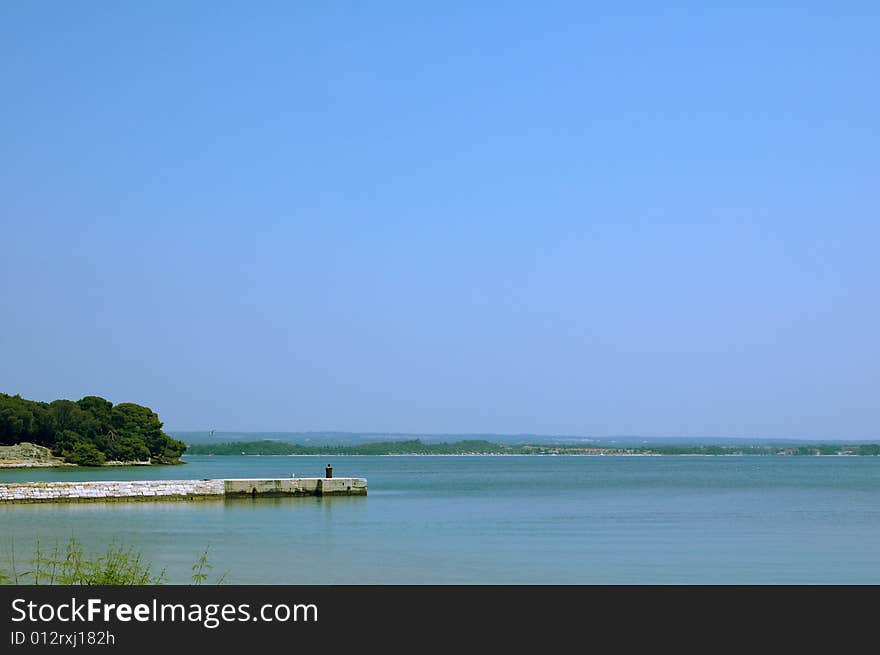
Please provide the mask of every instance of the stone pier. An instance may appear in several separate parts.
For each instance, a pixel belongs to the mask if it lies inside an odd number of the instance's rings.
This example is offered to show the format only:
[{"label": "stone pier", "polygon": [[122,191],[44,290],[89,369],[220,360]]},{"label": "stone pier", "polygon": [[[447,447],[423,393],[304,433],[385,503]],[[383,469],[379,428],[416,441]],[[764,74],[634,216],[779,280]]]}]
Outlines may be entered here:
[{"label": "stone pier", "polygon": [[363,478],[285,478],[277,479],[162,480],[108,481],[0,483],[0,503],[16,503],[114,501],[181,500],[222,499],[232,497],[326,496],[363,496],[367,494],[367,481]]}]

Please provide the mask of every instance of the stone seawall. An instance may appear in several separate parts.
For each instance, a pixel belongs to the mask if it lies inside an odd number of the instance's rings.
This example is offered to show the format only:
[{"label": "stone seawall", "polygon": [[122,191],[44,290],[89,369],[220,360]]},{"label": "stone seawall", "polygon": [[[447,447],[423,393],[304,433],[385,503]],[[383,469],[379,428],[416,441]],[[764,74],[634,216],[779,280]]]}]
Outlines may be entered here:
[{"label": "stone seawall", "polygon": [[221,500],[228,497],[291,496],[367,495],[367,481],[362,478],[290,478],[284,479],[183,480],[92,481],[70,482],[35,482],[0,484],[0,503],[80,502],[101,501],[189,500],[212,499]]},{"label": "stone seawall", "polygon": [[277,496],[292,495],[303,496],[346,495],[367,495],[367,480],[362,478],[289,478],[285,479],[259,480],[255,479],[231,479],[223,480],[225,496],[249,496],[262,495]]}]

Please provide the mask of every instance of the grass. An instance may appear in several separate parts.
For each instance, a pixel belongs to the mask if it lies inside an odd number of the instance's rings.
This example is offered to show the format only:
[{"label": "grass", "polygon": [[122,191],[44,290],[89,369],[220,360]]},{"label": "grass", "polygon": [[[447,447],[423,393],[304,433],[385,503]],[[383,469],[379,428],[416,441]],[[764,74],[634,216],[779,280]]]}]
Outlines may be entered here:
[{"label": "grass", "polygon": [[[140,551],[115,543],[108,545],[104,552],[87,552],[75,538],[71,537],[64,547],[56,543],[51,549],[45,550],[39,541],[35,544],[34,552],[24,569],[20,569],[16,561],[14,543],[10,555],[11,572],[0,571],[0,584],[65,585],[112,585],[119,586],[142,585],[160,585],[167,582],[166,569],[156,570],[151,562],[145,561]],[[208,558],[209,549],[205,548],[193,566],[191,578],[193,584],[200,585],[207,582],[213,567]],[[216,579],[215,584],[222,584],[226,578],[225,573]]]}]

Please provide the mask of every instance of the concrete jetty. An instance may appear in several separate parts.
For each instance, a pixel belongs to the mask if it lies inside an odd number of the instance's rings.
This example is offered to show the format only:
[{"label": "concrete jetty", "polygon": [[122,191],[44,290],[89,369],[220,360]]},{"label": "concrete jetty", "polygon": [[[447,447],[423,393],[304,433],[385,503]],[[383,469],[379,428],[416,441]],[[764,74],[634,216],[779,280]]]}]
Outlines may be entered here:
[{"label": "concrete jetty", "polygon": [[277,479],[159,480],[105,481],[50,482],[0,483],[0,503],[83,502],[96,501],[205,500],[229,498],[299,496],[363,496],[367,494],[367,480],[363,478],[283,478]]}]

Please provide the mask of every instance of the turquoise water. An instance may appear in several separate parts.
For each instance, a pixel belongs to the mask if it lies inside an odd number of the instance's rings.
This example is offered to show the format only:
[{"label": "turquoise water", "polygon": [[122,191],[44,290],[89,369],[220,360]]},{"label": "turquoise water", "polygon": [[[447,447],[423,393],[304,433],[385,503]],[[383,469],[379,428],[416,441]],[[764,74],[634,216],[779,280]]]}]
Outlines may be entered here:
[{"label": "turquoise water", "polygon": [[294,498],[185,502],[0,505],[0,569],[5,568],[13,542],[19,560],[38,539],[44,544],[74,536],[96,549],[113,540],[138,546],[148,559],[167,567],[171,582],[187,582],[191,565],[207,545],[217,573],[228,572],[228,582],[264,584],[427,583],[880,583],[880,457],[221,457],[191,456],[187,466],[90,470],[0,470],[0,482],[38,480],[321,476],[325,463],[332,463],[336,476],[361,476],[369,478],[368,498]]}]

